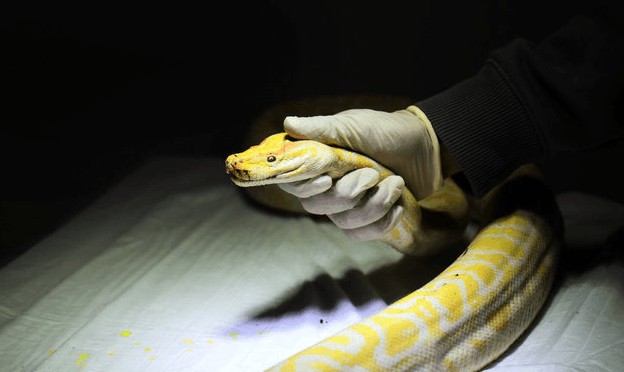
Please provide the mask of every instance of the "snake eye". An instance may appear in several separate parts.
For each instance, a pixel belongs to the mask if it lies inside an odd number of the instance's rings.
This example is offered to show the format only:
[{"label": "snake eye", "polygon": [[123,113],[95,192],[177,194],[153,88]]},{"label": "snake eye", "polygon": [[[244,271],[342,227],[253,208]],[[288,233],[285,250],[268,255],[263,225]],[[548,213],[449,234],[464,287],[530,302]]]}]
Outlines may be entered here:
[{"label": "snake eye", "polygon": [[276,161],[276,157],[272,155],[270,156],[268,156],[267,159],[268,162],[272,162]]}]

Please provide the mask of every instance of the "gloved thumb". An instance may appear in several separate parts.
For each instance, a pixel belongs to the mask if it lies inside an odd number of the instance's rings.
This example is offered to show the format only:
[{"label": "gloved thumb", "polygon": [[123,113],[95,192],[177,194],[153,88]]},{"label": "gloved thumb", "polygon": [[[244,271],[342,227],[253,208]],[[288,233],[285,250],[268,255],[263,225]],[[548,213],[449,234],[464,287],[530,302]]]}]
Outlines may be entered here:
[{"label": "gloved thumb", "polygon": [[286,117],[283,124],[285,132],[294,138],[315,140],[327,144],[359,150],[361,146],[358,131],[353,123],[350,123],[350,118],[339,115],[327,115],[323,116],[302,117],[290,116]]}]

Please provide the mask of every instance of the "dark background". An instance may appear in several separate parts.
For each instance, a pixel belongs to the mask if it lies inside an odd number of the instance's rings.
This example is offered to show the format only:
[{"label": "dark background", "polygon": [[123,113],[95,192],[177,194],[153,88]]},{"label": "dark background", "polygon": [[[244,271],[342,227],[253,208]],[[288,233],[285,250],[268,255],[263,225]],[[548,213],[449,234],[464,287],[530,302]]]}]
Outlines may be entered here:
[{"label": "dark background", "polygon": [[[387,94],[423,99],[477,72],[491,51],[520,36],[536,42],[565,23],[569,17],[584,9],[585,1],[391,1],[366,3],[359,1],[328,1],[296,2],[281,0],[218,4],[214,6],[161,4],[116,6],[92,5],[24,5],[4,2],[0,5],[1,87],[4,98],[0,99],[1,181],[0,220],[0,263],[7,261],[56,228],[129,172],[154,155],[213,156],[221,157],[240,149],[240,140],[252,119],[270,105],[287,100],[330,94]],[[550,167],[550,177],[556,190],[579,189],[619,199],[622,183],[612,182],[609,166],[595,167],[595,160],[624,159],[621,151],[612,149],[582,160],[574,159]]]}]

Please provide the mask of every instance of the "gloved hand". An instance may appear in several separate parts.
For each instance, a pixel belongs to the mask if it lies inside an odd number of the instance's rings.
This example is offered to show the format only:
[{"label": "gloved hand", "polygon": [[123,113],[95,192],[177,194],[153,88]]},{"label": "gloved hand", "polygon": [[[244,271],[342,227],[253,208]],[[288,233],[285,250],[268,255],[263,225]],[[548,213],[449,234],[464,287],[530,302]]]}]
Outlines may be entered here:
[{"label": "gloved hand", "polygon": [[402,207],[394,205],[400,196],[405,183],[419,201],[443,185],[439,143],[431,125],[422,111],[413,105],[406,109],[390,113],[365,109],[347,110],[331,116],[299,117],[287,117],[284,122],[284,130],[291,136],[298,139],[310,139],[356,151],[372,158],[393,171],[397,175],[388,177],[380,182],[378,172],[369,168],[356,170],[333,182],[328,176],[321,176],[315,179],[279,185],[283,190],[300,198],[303,208],[314,214],[325,214],[355,240],[373,240],[380,237],[397,223],[402,213]]}]

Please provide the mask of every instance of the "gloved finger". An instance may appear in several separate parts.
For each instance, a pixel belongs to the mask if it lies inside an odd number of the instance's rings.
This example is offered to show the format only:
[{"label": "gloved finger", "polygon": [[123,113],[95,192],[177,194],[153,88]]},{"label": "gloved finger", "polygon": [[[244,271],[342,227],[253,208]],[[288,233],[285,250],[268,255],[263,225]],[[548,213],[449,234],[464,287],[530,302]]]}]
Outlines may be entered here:
[{"label": "gloved finger", "polygon": [[314,178],[306,180],[287,183],[278,184],[278,188],[279,187],[284,191],[293,195],[300,198],[307,198],[324,192],[331,188],[333,181],[329,176],[325,175],[321,175],[321,176]]},{"label": "gloved finger", "polygon": [[343,230],[352,240],[359,241],[365,241],[378,240],[388,233],[399,223],[404,211],[403,207],[399,205],[395,205],[386,216],[369,225],[353,229],[347,229]]},{"label": "gloved finger", "polygon": [[371,168],[361,168],[346,174],[341,178],[335,182],[334,186],[325,192],[306,198],[300,199],[301,204],[306,211],[313,214],[332,214],[344,211],[353,208],[364,195],[366,191],[377,184],[379,177],[379,173],[375,170]]},{"label": "gloved finger", "polygon": [[298,117],[292,116],[286,117],[283,124],[285,132],[291,136],[298,139],[312,139],[330,145],[335,145],[356,150],[361,150],[359,146],[353,146],[360,143],[356,122],[346,115],[326,115],[324,116]]},{"label": "gloved finger", "polygon": [[327,215],[338,227],[344,229],[354,229],[368,225],[384,217],[402,194],[405,183],[402,177],[394,175],[386,178],[377,184],[375,187],[371,188],[355,207],[338,213]]},{"label": "gloved finger", "polygon": [[333,123],[334,119],[332,115],[323,115],[319,116],[303,117],[292,116],[288,116],[285,118],[283,123],[284,131],[296,139],[313,139],[318,140],[328,131],[330,127],[334,127]]}]

